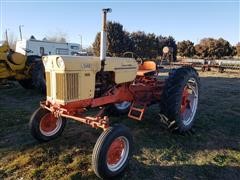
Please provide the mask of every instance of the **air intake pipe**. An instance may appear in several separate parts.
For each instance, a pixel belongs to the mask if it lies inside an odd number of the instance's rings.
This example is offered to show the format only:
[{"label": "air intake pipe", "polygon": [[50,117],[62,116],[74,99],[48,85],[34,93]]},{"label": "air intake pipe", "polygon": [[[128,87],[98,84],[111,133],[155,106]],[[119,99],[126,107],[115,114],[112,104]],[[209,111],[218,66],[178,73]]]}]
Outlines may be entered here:
[{"label": "air intake pipe", "polygon": [[107,13],[111,13],[112,9],[110,8],[106,8],[108,9],[102,9],[103,14],[102,25],[101,37],[100,50],[100,58],[101,62],[104,62],[106,57],[107,45]]}]

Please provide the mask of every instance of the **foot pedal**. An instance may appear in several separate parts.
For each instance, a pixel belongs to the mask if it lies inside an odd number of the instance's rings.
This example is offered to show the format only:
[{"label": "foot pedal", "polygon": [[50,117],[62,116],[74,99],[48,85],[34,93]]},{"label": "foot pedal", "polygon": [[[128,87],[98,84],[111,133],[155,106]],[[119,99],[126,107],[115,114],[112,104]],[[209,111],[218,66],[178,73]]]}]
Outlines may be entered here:
[{"label": "foot pedal", "polygon": [[128,115],[128,117],[136,120],[142,120],[142,118],[146,108],[146,104],[142,104],[144,105],[134,102],[133,102],[130,108]]}]

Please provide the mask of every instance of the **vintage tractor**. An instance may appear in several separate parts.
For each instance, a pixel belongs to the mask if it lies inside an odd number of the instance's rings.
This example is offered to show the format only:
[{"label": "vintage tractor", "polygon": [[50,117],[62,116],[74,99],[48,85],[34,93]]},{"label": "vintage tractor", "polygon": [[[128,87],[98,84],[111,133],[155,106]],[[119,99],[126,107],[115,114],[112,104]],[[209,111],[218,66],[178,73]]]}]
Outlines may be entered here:
[{"label": "vintage tractor", "polygon": [[[184,67],[170,71],[168,79],[159,78],[156,63],[152,61],[138,62],[132,58],[106,57],[106,16],[110,9],[103,9],[103,26],[101,34],[101,48],[100,59],[97,57],[51,56],[47,56],[43,58],[46,74],[47,96],[45,101],[40,102],[40,107],[33,114],[30,120],[30,126],[31,134],[39,141],[49,141],[61,135],[66,124],[67,119],[72,119],[89,125],[95,128],[100,128],[104,130],[96,142],[93,152],[92,159],[93,170],[99,178],[110,178],[118,175],[125,169],[131,156],[133,145],[133,139],[130,130],[125,126],[121,124],[109,124],[109,117],[105,114],[123,114],[127,113],[130,118],[140,121],[143,119],[144,113],[149,106],[155,104],[159,104],[159,119],[166,124],[169,129],[177,131],[181,133],[187,132],[193,125],[198,103],[199,78],[197,73],[192,67]],[[94,116],[86,115],[86,111],[93,109],[99,108],[99,112]]]},{"label": "vintage tractor", "polygon": [[44,93],[46,92],[46,88],[44,76],[44,67],[40,57],[36,56],[26,56],[16,52],[12,50],[9,46],[8,42],[7,41],[1,46],[0,47],[0,81],[8,79],[9,80],[17,80],[21,86],[27,89],[31,89],[36,88],[41,92]]}]

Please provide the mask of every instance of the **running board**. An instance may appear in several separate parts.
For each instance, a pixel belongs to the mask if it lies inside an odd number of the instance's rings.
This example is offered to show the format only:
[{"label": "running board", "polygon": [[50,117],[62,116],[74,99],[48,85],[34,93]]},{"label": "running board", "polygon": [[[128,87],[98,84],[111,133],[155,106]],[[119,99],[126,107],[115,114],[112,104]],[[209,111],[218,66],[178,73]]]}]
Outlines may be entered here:
[{"label": "running board", "polygon": [[128,115],[128,117],[136,120],[140,120],[138,121],[142,120],[143,116],[144,113],[146,108],[146,104],[144,103],[145,104],[141,104],[134,102],[133,102],[130,108]]}]

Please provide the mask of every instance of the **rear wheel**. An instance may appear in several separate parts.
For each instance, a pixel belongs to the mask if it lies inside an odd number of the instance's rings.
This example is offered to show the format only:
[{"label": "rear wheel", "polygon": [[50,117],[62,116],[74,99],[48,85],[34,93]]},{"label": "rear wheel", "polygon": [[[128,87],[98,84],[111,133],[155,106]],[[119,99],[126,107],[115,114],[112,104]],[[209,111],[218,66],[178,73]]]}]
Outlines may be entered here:
[{"label": "rear wheel", "polygon": [[46,94],[46,88],[45,75],[45,71],[44,66],[42,62],[41,57],[37,56],[28,56],[27,61],[27,66],[31,67],[30,68],[29,73],[30,78],[28,79],[20,80],[18,81],[21,86],[26,89],[32,89],[36,88],[40,93],[45,94]]},{"label": "rear wheel", "polygon": [[162,119],[169,129],[173,130],[177,130],[178,132],[183,133],[191,129],[193,125],[198,105],[199,91],[199,78],[197,73],[195,69],[188,67],[184,67],[175,70],[174,72],[170,73],[169,78],[167,79],[165,87],[161,101],[161,109],[160,113],[163,114]]},{"label": "rear wheel", "polygon": [[93,151],[92,162],[93,169],[97,176],[104,179],[114,177],[118,175],[123,172],[126,167],[131,156],[132,150],[133,139],[128,128],[122,125],[116,125],[114,126],[109,128],[101,134],[96,143]]},{"label": "rear wheel", "polygon": [[33,137],[40,141],[49,141],[56,138],[61,135],[64,129],[66,123],[66,119],[62,117],[55,117],[52,113],[47,110],[40,107],[35,111],[31,117],[29,124],[30,129]]},{"label": "rear wheel", "polygon": [[29,79],[25,79],[21,80],[18,81],[21,86],[26,89],[32,89],[36,88],[40,93],[45,94],[46,94],[46,87],[45,76],[45,72],[44,67],[42,62],[41,57],[37,56],[28,56],[27,59],[27,66],[31,67],[30,68],[28,76],[29,74],[30,78]]},{"label": "rear wheel", "polygon": [[41,57],[35,56],[30,56],[28,57],[30,64],[31,62],[31,68],[30,73],[32,78],[32,82],[35,87],[40,93],[45,94],[46,94],[46,86],[45,75],[45,71],[43,63],[41,59]]}]

